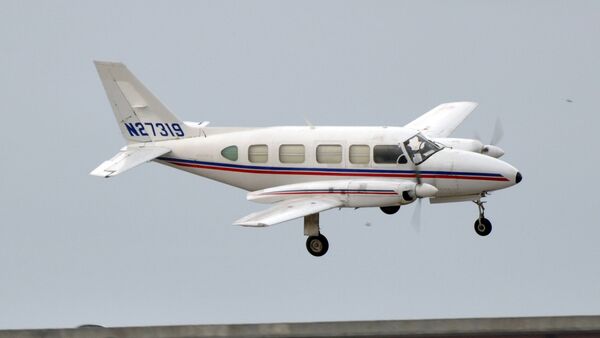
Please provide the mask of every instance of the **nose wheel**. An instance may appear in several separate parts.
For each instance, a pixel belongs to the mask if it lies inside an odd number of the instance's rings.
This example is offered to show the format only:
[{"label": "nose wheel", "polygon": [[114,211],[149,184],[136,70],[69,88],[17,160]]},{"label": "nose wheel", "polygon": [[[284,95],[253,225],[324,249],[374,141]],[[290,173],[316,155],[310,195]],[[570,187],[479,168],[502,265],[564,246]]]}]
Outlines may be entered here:
[{"label": "nose wheel", "polygon": [[481,236],[486,236],[490,234],[492,230],[492,225],[490,221],[488,219],[484,218],[480,218],[476,220],[474,224],[474,228],[477,234]]},{"label": "nose wheel", "polygon": [[492,230],[492,226],[491,222],[487,219],[485,218],[484,211],[485,211],[484,204],[486,202],[484,202],[480,200],[476,200],[478,201],[474,201],[478,206],[479,212],[479,216],[476,220],[474,224],[474,228],[476,233],[481,236],[486,236],[490,234]]}]

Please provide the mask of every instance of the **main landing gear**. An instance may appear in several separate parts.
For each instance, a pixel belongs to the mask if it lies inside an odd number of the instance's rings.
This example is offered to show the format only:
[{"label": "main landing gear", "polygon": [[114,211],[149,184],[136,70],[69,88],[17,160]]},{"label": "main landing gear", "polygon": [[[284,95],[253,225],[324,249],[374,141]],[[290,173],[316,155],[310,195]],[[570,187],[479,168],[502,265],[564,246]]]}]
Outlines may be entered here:
[{"label": "main landing gear", "polygon": [[389,215],[394,214],[399,211],[400,207],[399,205],[397,206],[392,206],[380,207],[380,208],[384,213]]},{"label": "main landing gear", "polygon": [[328,250],[329,244],[327,238],[321,234],[315,236],[309,236],[306,242],[306,247],[310,254],[317,257],[323,256]]},{"label": "main landing gear", "polygon": [[484,204],[486,202],[480,201],[482,200],[473,201],[478,205],[479,212],[479,216],[477,220],[475,221],[474,226],[475,231],[478,235],[482,236],[486,236],[490,234],[492,230],[492,226],[491,222],[487,219],[485,218],[484,211],[485,211]]},{"label": "main landing gear", "polygon": [[319,257],[324,255],[328,252],[329,245],[328,241],[326,237],[320,233],[319,224],[319,214],[315,213],[304,217],[304,235],[308,236],[306,243],[306,247],[309,253],[314,256]]}]

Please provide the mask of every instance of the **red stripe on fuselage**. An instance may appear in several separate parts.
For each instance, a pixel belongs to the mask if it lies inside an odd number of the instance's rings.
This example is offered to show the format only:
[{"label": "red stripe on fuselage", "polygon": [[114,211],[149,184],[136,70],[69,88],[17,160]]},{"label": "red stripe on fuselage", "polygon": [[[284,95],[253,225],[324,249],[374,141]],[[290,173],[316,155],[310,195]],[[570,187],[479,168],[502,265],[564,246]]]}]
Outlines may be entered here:
[{"label": "red stripe on fuselage", "polygon": [[[384,173],[352,173],[318,172],[296,171],[289,170],[283,171],[266,170],[246,169],[213,166],[197,164],[183,163],[172,161],[167,161],[167,162],[178,166],[214,170],[246,173],[261,174],[290,175],[301,175],[324,176],[341,176],[364,177],[382,177],[405,178],[415,178],[416,174],[406,174],[392,173],[388,174]],[[466,176],[433,174],[420,174],[421,178],[451,179],[472,180],[495,181],[508,181],[508,179],[504,177],[471,176]]]}]

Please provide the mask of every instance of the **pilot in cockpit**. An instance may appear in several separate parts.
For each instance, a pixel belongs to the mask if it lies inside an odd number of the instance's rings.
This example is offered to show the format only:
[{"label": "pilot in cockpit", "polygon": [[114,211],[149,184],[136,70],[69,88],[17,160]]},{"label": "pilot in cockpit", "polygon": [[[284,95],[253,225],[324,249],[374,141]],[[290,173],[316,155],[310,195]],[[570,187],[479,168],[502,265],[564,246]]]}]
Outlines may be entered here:
[{"label": "pilot in cockpit", "polygon": [[405,148],[413,162],[413,163],[417,165],[422,163],[435,153],[442,149],[439,145],[429,140],[420,134],[415,135],[404,142]]}]

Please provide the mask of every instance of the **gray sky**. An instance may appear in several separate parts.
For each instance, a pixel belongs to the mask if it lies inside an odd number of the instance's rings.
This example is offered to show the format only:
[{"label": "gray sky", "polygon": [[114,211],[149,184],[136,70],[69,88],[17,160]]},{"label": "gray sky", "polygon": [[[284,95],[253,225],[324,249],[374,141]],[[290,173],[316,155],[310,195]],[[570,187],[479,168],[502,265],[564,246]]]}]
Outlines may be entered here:
[{"label": "gray sky", "polygon": [[[0,196],[0,328],[71,327],[90,322],[110,326],[197,323],[225,323],[600,314],[600,237],[597,168],[598,95],[600,88],[600,2],[586,1],[416,1],[412,2],[354,1],[253,2],[39,1],[2,1],[0,8],[0,88],[3,120],[0,141],[3,157]],[[486,208],[495,230],[488,238],[479,238],[472,230],[477,208],[471,203],[423,205],[422,230],[417,233],[410,224],[413,205],[390,217],[375,209],[331,211],[322,215],[323,231],[331,243],[329,254],[318,260],[307,254],[300,220],[265,229],[234,228],[232,221],[264,206],[245,201],[245,192],[156,164],[149,164],[109,180],[88,176],[89,171],[111,156],[124,144],[91,60],[121,60],[183,120],[212,120],[214,126],[303,125],[305,116],[316,125],[403,125],[439,103],[457,100],[477,100],[481,105],[454,135],[470,137],[476,132],[489,140],[496,117],[503,119],[505,159],[521,170],[525,180],[518,186],[492,194]]]}]

